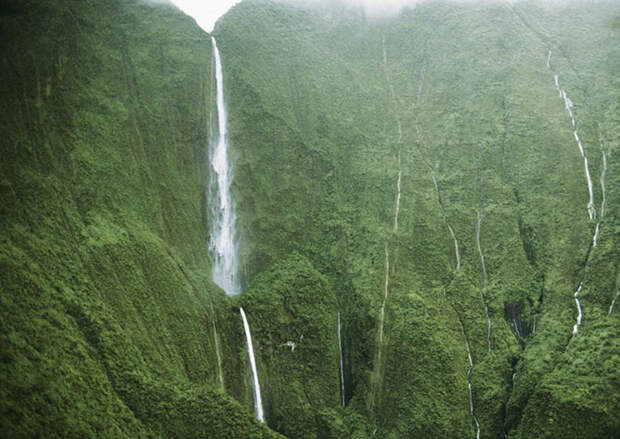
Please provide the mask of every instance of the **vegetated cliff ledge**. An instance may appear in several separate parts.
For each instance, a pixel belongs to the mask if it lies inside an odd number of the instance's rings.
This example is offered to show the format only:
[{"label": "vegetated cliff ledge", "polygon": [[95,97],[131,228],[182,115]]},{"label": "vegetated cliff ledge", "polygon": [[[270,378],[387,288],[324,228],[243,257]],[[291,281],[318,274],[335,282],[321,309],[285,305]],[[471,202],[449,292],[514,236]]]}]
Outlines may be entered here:
[{"label": "vegetated cliff ledge", "polygon": [[[197,437],[274,438],[278,436],[252,418],[252,414],[220,389],[215,334],[235,333],[227,325],[228,306],[223,294],[209,279],[203,189],[210,91],[211,47],[209,38],[193,21],[170,6],[154,7],[139,1],[36,0],[5,2],[0,6],[0,132],[0,286],[0,437]],[[218,341],[224,351],[231,343]]]}]

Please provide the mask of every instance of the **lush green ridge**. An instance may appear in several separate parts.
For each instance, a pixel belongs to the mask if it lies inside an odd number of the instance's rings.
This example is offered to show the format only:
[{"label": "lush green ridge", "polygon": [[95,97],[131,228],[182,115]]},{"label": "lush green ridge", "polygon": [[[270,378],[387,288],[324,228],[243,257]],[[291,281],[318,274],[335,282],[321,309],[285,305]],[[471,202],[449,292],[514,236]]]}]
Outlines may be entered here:
[{"label": "lush green ridge", "polygon": [[[137,1],[7,1],[0,8],[1,71],[0,276],[0,432],[6,437],[278,437],[252,418],[252,387],[238,306],[245,308],[252,330],[268,427],[291,438],[476,437],[467,389],[470,351],[472,399],[482,438],[613,438],[620,431],[619,310],[609,313],[610,303],[620,286],[620,166],[617,157],[620,138],[620,10],[612,0],[544,7],[535,2],[491,3],[424,2],[382,21],[333,2],[318,2],[311,8],[266,0],[244,0],[220,20],[215,30],[223,62],[244,274],[244,294],[229,300],[209,279],[210,265],[206,251],[208,216],[204,196],[209,118],[214,97],[210,38],[174,8]],[[606,153],[606,208],[596,249],[591,244],[597,221],[588,221],[585,170],[564,103],[555,88],[554,73],[570,98],[592,177],[597,215],[601,215],[603,149]],[[337,328],[338,311],[342,315],[346,409],[341,408]],[[580,284],[583,322],[576,337],[570,334],[577,315],[573,294]]]}]

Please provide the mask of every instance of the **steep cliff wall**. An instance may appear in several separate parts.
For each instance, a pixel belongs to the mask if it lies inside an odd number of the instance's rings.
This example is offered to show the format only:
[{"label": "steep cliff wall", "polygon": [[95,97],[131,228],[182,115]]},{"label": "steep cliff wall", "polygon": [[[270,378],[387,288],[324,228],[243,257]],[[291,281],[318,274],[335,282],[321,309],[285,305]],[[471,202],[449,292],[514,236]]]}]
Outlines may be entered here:
[{"label": "steep cliff wall", "polygon": [[0,8],[1,83],[1,240],[0,251],[1,301],[1,435],[5,437],[262,437],[276,437],[221,390],[222,371],[217,359],[228,351],[226,335],[239,330],[228,328],[228,309],[222,294],[211,282],[206,243],[203,187],[211,81],[211,48],[209,38],[187,17],[168,5],[155,7],[136,1],[68,1],[11,1]]},{"label": "steep cliff wall", "polygon": [[[615,188],[618,181],[618,49],[617,6],[605,1],[587,7],[578,2],[542,7],[535,2],[474,4],[426,2],[384,21],[365,16],[358,11],[319,2],[311,8],[269,1],[246,1],[231,10],[215,27],[227,68],[232,142],[236,157],[236,192],[239,202],[247,280],[298,250],[328,279],[344,321],[347,410],[334,417],[331,433],[325,433],[317,419],[315,433],[299,430],[298,437],[342,437],[341,428],[363,428],[356,416],[363,415],[368,433],[380,437],[475,437],[478,427],[481,437],[612,437],[618,426],[616,397],[619,317],[608,309],[617,290],[619,254]],[[265,380],[282,380],[283,366],[274,366],[271,351],[259,354]],[[263,324],[285,316],[275,300],[271,312],[261,305]],[[312,389],[312,378],[303,383],[291,372],[290,398],[297,387]],[[578,302],[584,317],[576,335],[572,335],[579,313],[574,295],[581,285]],[[295,420],[278,420],[281,431],[291,431]],[[299,360],[277,357],[294,371]],[[335,331],[335,317],[326,315],[326,325]],[[602,177],[605,169],[606,189],[604,218]],[[335,398],[325,403],[335,411],[339,402]],[[332,392],[338,392],[338,380],[331,380]]]}]

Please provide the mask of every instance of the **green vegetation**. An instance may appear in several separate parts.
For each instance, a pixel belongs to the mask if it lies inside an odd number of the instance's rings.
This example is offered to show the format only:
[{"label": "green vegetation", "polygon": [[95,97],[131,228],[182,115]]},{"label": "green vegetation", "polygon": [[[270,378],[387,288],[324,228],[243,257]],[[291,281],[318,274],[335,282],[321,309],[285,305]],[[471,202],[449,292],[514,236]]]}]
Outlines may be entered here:
[{"label": "green vegetation", "polygon": [[[615,438],[619,430],[620,299],[610,314],[610,305],[620,286],[620,166],[617,158],[620,139],[620,8],[611,0],[546,7],[534,1],[469,3],[428,1],[383,20],[365,16],[360,10],[324,1],[310,7],[266,0],[245,0],[227,12],[214,29],[223,60],[245,293],[229,299],[210,280],[204,188],[209,176],[206,152],[213,93],[210,37],[174,8],[137,1],[27,0],[0,5],[1,93],[0,190],[0,430],[6,437],[240,437],[339,438],[476,437],[468,393],[469,347],[473,409],[483,438]],[[268,428],[252,419],[253,396],[240,308],[246,309],[253,337]],[[597,219],[589,222],[587,183],[571,120],[554,84],[554,73],[570,98],[592,178]],[[337,314],[342,316],[346,408],[341,407]],[[576,336],[570,336],[578,315],[573,294],[581,284],[582,323]],[[607,160],[605,216],[601,219],[603,151]],[[595,248],[591,240],[599,219],[600,236]]]}]

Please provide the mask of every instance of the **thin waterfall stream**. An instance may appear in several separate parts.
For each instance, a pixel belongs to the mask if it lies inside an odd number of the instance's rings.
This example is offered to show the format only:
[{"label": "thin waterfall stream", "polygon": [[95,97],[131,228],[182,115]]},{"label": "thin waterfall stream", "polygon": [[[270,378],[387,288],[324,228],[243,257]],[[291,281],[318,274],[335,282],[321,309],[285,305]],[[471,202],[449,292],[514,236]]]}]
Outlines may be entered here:
[{"label": "thin waterfall stream", "polygon": [[442,202],[439,185],[432,166],[422,153],[421,144],[421,140],[422,138],[419,126],[418,113],[418,109],[423,88],[424,80],[424,76],[427,65],[426,61],[425,61],[419,73],[418,86],[416,97],[416,100],[413,106],[413,112],[414,124],[417,141],[417,149],[420,156],[429,170],[435,189],[438,203],[443,217],[454,243],[455,251],[456,265],[454,271],[455,273],[459,271],[461,266],[461,261],[459,247],[456,235],[453,228],[448,220],[446,212]]},{"label": "thin waterfall stream", "polygon": [[[383,354],[384,331],[385,319],[385,311],[389,295],[390,275],[390,263],[389,238],[385,243],[385,275],[383,297],[379,317],[379,323],[378,342],[375,366],[378,375],[377,380],[380,380],[381,370],[381,365]],[[395,210],[392,234],[396,234],[398,231],[401,197],[402,165],[401,159],[402,149],[402,127],[400,118],[395,110],[395,117],[397,124],[398,140],[397,138],[398,152],[397,160],[398,170],[396,188]],[[392,103],[396,109],[396,103],[395,96],[388,71],[387,60],[387,53],[385,47],[385,38],[383,35],[382,40],[382,51],[384,72]],[[374,403],[374,399],[376,396],[376,384],[373,385],[371,401]]]},{"label": "thin waterfall stream", "polygon": [[[238,244],[236,238],[236,218],[234,202],[231,191],[233,175],[233,169],[229,157],[229,139],[227,114],[224,93],[224,84],[221,58],[215,38],[212,37],[213,58],[215,66],[216,88],[217,134],[209,149],[209,159],[213,172],[210,179],[207,204],[211,207],[212,221],[209,248],[213,264],[212,275],[214,282],[224,290],[228,296],[233,296],[241,293],[241,286],[239,270]],[[240,313],[242,317],[251,369],[255,414],[259,421],[264,422],[264,415],[258,375],[249,323],[242,307]]]},{"label": "thin waterfall stream", "polygon": [[340,370],[341,392],[341,403],[343,409],[345,406],[345,390],[344,373],[343,354],[341,332],[341,316],[339,311],[338,314],[338,332],[337,330],[338,338],[339,362]]},{"label": "thin waterfall stream", "polygon": [[[476,235],[477,249],[480,256],[483,276],[483,285],[485,289],[488,285],[488,275],[487,273],[485,259],[481,244],[481,236],[482,220],[484,216],[483,210],[484,206],[483,197],[484,175],[482,169],[482,145],[479,143],[478,159],[479,163],[480,196],[479,207],[477,214],[477,224]],[[488,351],[491,352],[492,346],[491,340],[492,336],[492,321],[490,317],[488,306],[484,298],[483,290],[481,288],[480,295],[487,321],[487,339]]]},{"label": "thin waterfall stream", "polygon": [[[587,208],[590,221],[597,219],[594,201],[593,185],[589,169],[589,163],[584,148],[583,144],[578,132],[578,127],[573,110],[574,104],[568,96],[565,90],[561,88],[558,75],[553,70],[551,63],[551,58],[552,52],[549,48],[547,63],[547,67],[554,75],[555,88],[564,102],[566,110],[571,119],[571,123],[573,128],[573,136],[578,146],[581,156],[584,161],[584,165],[589,197]],[[600,224],[605,212],[606,197],[605,176],[607,169],[606,150],[604,149],[599,125],[599,143],[603,160],[603,168],[601,172],[600,181],[603,198],[600,213],[592,239],[592,248],[597,247],[600,230]],[[582,281],[573,295],[577,310],[577,315],[576,322],[573,327],[572,336],[576,335],[581,324],[583,316],[581,304],[579,298],[583,285]]]},{"label": "thin waterfall stream", "polygon": [[240,311],[242,317],[248,350],[248,355],[250,361],[253,385],[253,389],[255,412],[256,417],[260,422],[264,422],[264,414],[261,395],[260,387],[257,370],[255,358],[250,327],[245,313],[243,308],[241,306]]}]

